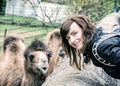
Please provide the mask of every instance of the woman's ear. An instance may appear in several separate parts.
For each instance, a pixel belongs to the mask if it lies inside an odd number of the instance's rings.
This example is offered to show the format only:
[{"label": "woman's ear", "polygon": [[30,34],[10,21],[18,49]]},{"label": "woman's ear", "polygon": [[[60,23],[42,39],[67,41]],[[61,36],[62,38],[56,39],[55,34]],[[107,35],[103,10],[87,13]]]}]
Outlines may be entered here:
[{"label": "woman's ear", "polygon": [[27,49],[24,53],[24,57],[27,59],[29,55],[29,51]]}]

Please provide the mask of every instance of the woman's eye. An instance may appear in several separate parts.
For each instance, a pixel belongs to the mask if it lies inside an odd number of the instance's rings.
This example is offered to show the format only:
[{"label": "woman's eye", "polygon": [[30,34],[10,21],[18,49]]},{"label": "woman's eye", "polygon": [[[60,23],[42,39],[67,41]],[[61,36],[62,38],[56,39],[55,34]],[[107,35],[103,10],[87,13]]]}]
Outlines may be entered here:
[{"label": "woman's eye", "polygon": [[69,38],[71,37],[66,37],[67,40],[71,39]]},{"label": "woman's eye", "polygon": [[75,32],[71,35],[75,36],[77,33],[78,32]]}]

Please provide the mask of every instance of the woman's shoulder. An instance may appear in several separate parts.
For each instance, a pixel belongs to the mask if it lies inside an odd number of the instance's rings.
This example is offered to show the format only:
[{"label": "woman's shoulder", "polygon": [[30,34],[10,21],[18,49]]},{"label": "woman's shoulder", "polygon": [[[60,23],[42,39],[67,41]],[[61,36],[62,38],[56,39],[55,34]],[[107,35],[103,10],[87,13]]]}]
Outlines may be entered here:
[{"label": "woman's shoulder", "polygon": [[[95,41],[92,47],[93,55],[100,55],[95,57],[102,57],[104,59],[108,59],[110,56],[112,59],[112,55],[116,53],[114,52],[118,50],[116,49],[120,49],[116,47],[119,46],[120,40],[120,34],[112,33],[108,33],[108,34],[101,36],[99,40]],[[95,54],[96,51],[97,54]],[[110,60],[105,60],[108,61]]]},{"label": "woman's shoulder", "polygon": [[101,27],[96,27],[95,32],[103,32],[103,28]]},{"label": "woman's shoulder", "polygon": [[99,27],[95,29],[95,34],[92,35],[94,36],[92,36],[90,41],[87,43],[92,46],[96,40],[97,42],[98,38],[99,40],[100,38],[103,34],[103,30],[102,27]]}]

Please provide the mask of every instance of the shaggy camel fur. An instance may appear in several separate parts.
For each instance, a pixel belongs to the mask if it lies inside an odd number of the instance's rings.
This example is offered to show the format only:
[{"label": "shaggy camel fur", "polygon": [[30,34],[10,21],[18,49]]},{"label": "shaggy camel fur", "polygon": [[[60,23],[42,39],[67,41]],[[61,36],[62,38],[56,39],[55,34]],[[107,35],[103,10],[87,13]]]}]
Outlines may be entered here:
[{"label": "shaggy camel fur", "polygon": [[23,39],[18,36],[7,36],[4,41],[3,45],[3,49],[0,59],[0,68],[1,66],[0,75],[0,86],[20,86],[21,84],[22,77],[23,73],[22,75],[23,70],[24,66],[23,68],[24,59],[23,55],[25,48],[26,48],[24,44]]},{"label": "shaggy camel fur", "polygon": [[49,52],[47,46],[41,41],[40,41],[36,39],[37,40],[34,40],[30,46],[29,45],[24,54],[25,58],[25,60],[24,65],[25,69],[22,81],[22,86],[41,86],[45,80],[46,78],[46,74],[48,70],[49,66],[49,62],[48,64],[51,54],[50,50]]},{"label": "shaggy camel fur", "polygon": [[61,42],[60,31],[59,29],[54,29],[53,31],[49,32],[46,36],[45,42],[47,46],[48,44],[49,47],[52,52],[52,56],[50,60],[50,64],[49,62],[50,66],[48,71],[48,75],[49,75],[56,69],[58,65],[61,61],[63,58],[65,54],[66,53],[63,53]]}]

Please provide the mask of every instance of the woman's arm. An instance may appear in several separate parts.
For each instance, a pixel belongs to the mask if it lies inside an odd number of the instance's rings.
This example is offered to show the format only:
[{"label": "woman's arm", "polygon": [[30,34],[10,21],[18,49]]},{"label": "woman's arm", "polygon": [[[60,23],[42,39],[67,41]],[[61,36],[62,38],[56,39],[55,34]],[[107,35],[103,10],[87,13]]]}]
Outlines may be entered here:
[{"label": "woman's arm", "polygon": [[106,62],[108,62],[109,64],[109,62],[114,65],[120,66],[120,36],[116,36],[109,38],[103,41],[99,44],[97,48],[97,53],[98,51],[99,56],[106,60]]}]

